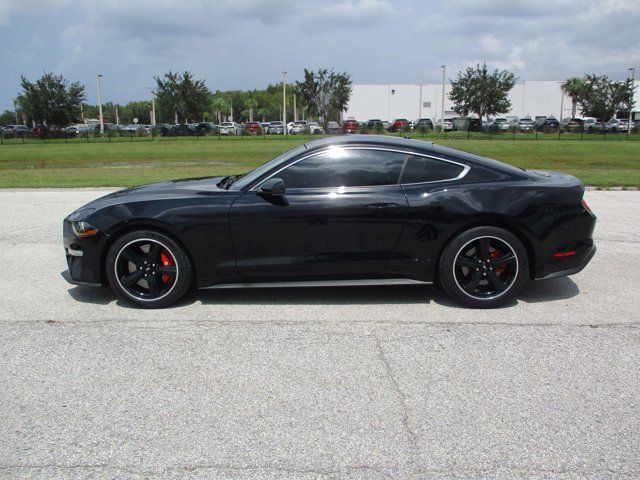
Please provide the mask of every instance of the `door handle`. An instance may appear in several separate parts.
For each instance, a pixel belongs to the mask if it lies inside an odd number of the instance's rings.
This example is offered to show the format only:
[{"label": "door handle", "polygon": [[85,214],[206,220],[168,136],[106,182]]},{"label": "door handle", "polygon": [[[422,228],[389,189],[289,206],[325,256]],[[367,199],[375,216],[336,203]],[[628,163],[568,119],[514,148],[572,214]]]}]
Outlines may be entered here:
[{"label": "door handle", "polygon": [[371,209],[383,209],[396,208],[400,206],[396,203],[371,203],[373,204],[369,204],[364,208]]}]

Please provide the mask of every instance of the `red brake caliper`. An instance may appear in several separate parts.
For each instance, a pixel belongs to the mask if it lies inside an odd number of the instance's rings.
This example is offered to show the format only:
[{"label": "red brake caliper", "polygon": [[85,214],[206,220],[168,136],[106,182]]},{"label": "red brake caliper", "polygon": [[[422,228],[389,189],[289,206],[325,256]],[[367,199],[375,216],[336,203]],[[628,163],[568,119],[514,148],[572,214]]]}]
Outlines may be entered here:
[{"label": "red brake caliper", "polygon": [[[172,256],[165,250],[163,250],[160,254],[160,259],[161,261],[164,266],[170,266],[174,265],[174,262]],[[171,278],[171,276],[167,274],[163,274],[165,275],[162,275],[162,280],[165,284],[170,282]]]},{"label": "red brake caliper", "polygon": [[[502,273],[506,269],[506,265],[504,264],[502,265],[496,266],[494,271],[498,274]],[[501,251],[497,250],[497,249],[490,253],[491,258],[493,259],[497,258],[501,256],[501,252]]]}]

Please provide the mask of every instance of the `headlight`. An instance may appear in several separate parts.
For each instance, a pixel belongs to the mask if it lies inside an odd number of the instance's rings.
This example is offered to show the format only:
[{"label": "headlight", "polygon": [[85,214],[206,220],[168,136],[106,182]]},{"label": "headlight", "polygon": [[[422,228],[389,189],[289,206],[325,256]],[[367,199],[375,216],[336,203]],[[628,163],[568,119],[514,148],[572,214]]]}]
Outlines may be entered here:
[{"label": "headlight", "polygon": [[70,222],[74,233],[78,238],[93,236],[98,233],[98,229],[97,229],[87,222],[82,221],[78,222]]}]

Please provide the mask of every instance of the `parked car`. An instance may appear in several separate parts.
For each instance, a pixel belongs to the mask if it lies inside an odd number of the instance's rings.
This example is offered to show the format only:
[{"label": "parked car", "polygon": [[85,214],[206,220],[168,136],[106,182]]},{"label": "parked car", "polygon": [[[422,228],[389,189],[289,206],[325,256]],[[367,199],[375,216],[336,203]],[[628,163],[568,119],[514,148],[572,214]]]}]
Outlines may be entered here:
[{"label": "parked car", "polygon": [[[136,124],[132,123],[125,126],[123,130],[126,133],[130,135],[143,135],[145,132],[144,126],[141,124]],[[99,125],[98,128],[99,130]]]},{"label": "parked car", "polygon": [[522,132],[531,132],[535,130],[535,123],[531,118],[527,117],[520,119],[518,123],[518,129]]},{"label": "parked car", "polygon": [[306,133],[308,128],[308,122],[306,121],[293,121],[295,122],[291,122],[288,132],[293,135],[301,133]]},{"label": "parked car", "polygon": [[584,122],[582,118],[574,117],[576,118],[571,118],[568,122],[566,126],[566,130],[569,132],[582,132],[583,130],[583,126]]},{"label": "parked car", "polygon": [[535,116],[534,121],[537,130],[538,130],[540,126],[547,118],[547,116]]},{"label": "parked car", "polygon": [[508,131],[511,129],[511,125],[509,121],[506,117],[498,117],[494,119],[493,123],[493,127],[492,127],[494,131]]},{"label": "parked car", "polygon": [[311,134],[314,135],[319,134],[323,134],[325,133],[324,128],[320,126],[317,122],[311,121],[313,122],[309,122],[308,128],[311,130]]},{"label": "parked car", "polygon": [[282,121],[273,121],[269,123],[269,125],[267,133],[270,135],[283,135],[284,133],[284,126]]},{"label": "parked car", "polygon": [[428,142],[368,135],[330,137],[299,145],[243,176],[210,177],[163,182],[112,193],[79,208],[63,220],[63,243],[68,269],[62,274],[69,283],[91,286],[109,285],[121,301],[145,308],[164,308],[178,301],[193,286],[203,289],[260,286],[410,284],[438,284],[458,303],[470,307],[488,308],[511,304],[532,279],[547,279],[579,273],[595,254],[593,235],[596,219],[584,199],[585,190],[579,179],[563,173],[523,170],[506,164]]},{"label": "parked car", "polygon": [[454,119],[452,118],[445,118],[444,121],[440,120],[438,122],[438,126],[441,130],[445,132],[449,131],[453,131],[454,127]]},{"label": "parked car", "polygon": [[6,127],[10,130],[13,135],[18,136],[26,136],[30,134],[31,134],[31,129],[25,125],[15,124],[11,125],[7,125]]},{"label": "parked car", "polygon": [[197,135],[209,135],[213,133],[213,127],[211,123],[209,122],[202,122],[195,125],[195,131]]},{"label": "parked car", "polygon": [[268,129],[270,122],[260,122],[260,125],[263,132],[268,133]]},{"label": "parked car", "polygon": [[327,121],[327,133],[330,134],[336,134],[341,133],[341,127],[337,122],[333,121],[329,121],[328,123]]},{"label": "parked car", "polygon": [[221,122],[219,126],[219,133],[222,135],[238,135],[242,133],[240,125],[235,122]]},{"label": "parked car", "polygon": [[541,132],[548,131],[553,131],[557,132],[560,128],[560,124],[558,120],[552,117],[547,117],[538,125],[537,130]]},{"label": "parked car", "polygon": [[194,127],[188,124],[177,124],[173,126],[172,130],[172,134],[176,136],[191,136],[195,135],[196,131]]},{"label": "parked car", "polygon": [[588,133],[592,133],[596,132],[601,133],[602,129],[602,125],[600,125],[597,118],[593,117],[583,117],[583,131]]},{"label": "parked car", "polygon": [[245,133],[249,135],[257,135],[262,133],[261,128],[261,126],[259,122],[248,122],[245,126]]},{"label": "parked car", "polygon": [[358,132],[359,127],[359,123],[355,120],[347,120],[343,122],[342,129],[342,133],[349,134],[354,134]]},{"label": "parked car", "polygon": [[153,125],[152,131],[155,135],[164,136],[168,136],[172,134],[173,133],[173,129],[172,125],[164,123],[157,123],[154,127]]},{"label": "parked car", "polygon": [[621,133],[627,133],[629,130],[629,124],[628,119],[618,119],[617,131]]},{"label": "parked car", "polygon": [[389,132],[399,132],[403,130],[404,129],[410,129],[410,125],[407,119],[401,118],[397,119],[394,119],[391,123],[390,127],[389,128]]},{"label": "parked car", "polygon": [[433,131],[434,127],[434,125],[432,119],[428,118],[420,118],[415,121],[415,123],[414,130],[420,132]]},{"label": "parked car", "polygon": [[366,128],[372,130],[380,131],[384,129],[383,122],[379,119],[369,119],[366,124]]},{"label": "parked car", "polygon": [[33,127],[32,132],[35,135],[42,137],[46,136],[49,132],[49,130],[48,126],[43,124],[40,124]]},{"label": "parked car", "polygon": [[482,131],[482,124],[481,120],[477,118],[465,117],[456,117],[453,121],[453,130],[460,131]]}]

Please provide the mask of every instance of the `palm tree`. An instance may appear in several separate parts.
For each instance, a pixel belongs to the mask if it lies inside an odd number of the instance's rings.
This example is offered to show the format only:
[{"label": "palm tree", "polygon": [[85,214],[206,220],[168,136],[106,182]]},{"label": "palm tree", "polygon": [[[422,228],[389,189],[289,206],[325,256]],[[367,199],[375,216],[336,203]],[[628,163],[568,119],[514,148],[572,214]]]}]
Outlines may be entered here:
[{"label": "palm tree", "polygon": [[583,97],[585,93],[587,88],[586,83],[583,78],[575,77],[571,77],[561,84],[562,91],[570,97],[572,101],[572,117],[576,117],[577,105]]},{"label": "palm tree", "polygon": [[217,119],[219,125],[221,122],[221,112],[225,111],[228,107],[228,103],[224,98],[220,97],[214,97],[211,103],[213,109],[216,113]]},{"label": "palm tree", "polygon": [[258,106],[258,104],[256,100],[252,98],[250,98],[245,101],[245,106],[249,108],[249,121],[253,122],[253,113],[254,109]]}]

